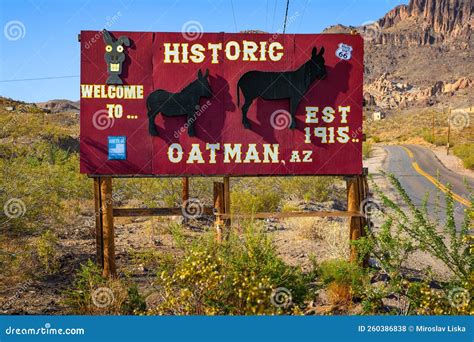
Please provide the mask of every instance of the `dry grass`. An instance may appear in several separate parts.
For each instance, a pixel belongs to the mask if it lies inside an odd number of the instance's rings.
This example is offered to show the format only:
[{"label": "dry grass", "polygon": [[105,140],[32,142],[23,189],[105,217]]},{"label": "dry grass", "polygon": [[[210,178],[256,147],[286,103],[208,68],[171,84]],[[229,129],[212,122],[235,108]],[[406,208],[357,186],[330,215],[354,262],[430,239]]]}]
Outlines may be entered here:
[{"label": "dry grass", "polygon": [[350,303],[352,299],[351,289],[350,285],[344,284],[335,281],[331,283],[330,283],[327,289],[328,298],[331,304],[334,305],[346,305]]},{"label": "dry grass", "polygon": [[[403,111],[399,111],[389,115],[386,119],[378,121],[366,121],[364,127],[367,137],[383,143],[405,143],[445,145],[447,141],[448,125],[448,114],[440,109],[412,109]],[[451,127],[450,142],[451,146],[472,141],[474,134],[474,124],[457,131],[455,126]],[[433,122],[434,124],[434,137],[433,134]],[[471,114],[471,123],[473,118]]]},{"label": "dry grass", "polygon": [[325,257],[329,259],[344,259],[348,257],[349,244],[348,241],[348,233],[347,222],[346,220],[338,221],[327,218],[315,217],[303,217],[301,218],[289,218],[285,221],[287,226],[291,229],[297,231],[299,236],[302,238],[310,240],[317,240],[322,242]]}]

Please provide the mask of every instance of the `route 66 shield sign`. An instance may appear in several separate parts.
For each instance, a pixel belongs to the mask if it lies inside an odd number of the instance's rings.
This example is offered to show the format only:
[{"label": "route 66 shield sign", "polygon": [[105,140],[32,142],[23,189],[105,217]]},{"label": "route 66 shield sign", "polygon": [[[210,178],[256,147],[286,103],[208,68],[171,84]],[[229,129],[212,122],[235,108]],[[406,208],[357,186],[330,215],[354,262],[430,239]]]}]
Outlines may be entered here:
[{"label": "route 66 shield sign", "polygon": [[342,60],[350,60],[351,58],[352,47],[343,43],[338,44],[338,48],[335,53],[337,57],[341,59]]}]

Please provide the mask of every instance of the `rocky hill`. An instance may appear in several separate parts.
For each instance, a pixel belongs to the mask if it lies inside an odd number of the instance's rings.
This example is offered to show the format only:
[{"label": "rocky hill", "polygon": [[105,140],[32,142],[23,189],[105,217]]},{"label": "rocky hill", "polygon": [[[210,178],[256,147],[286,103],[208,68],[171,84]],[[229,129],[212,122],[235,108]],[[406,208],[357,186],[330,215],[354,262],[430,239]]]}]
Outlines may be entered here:
[{"label": "rocky hill", "polygon": [[80,109],[79,101],[73,101],[62,99],[54,99],[56,100],[52,100],[45,102],[36,103],[37,106],[50,112],[50,113],[71,112],[79,113]]},{"label": "rocky hill", "polygon": [[474,54],[472,50],[474,43],[474,19],[473,10],[474,0],[410,0],[409,4],[398,6],[376,21],[367,23],[359,27],[337,25],[327,28],[324,33],[349,32],[356,29],[365,39],[365,96],[367,103],[383,108],[395,108],[399,105],[403,107],[432,105],[438,103],[448,103],[456,105],[468,105],[473,97],[474,63]]}]

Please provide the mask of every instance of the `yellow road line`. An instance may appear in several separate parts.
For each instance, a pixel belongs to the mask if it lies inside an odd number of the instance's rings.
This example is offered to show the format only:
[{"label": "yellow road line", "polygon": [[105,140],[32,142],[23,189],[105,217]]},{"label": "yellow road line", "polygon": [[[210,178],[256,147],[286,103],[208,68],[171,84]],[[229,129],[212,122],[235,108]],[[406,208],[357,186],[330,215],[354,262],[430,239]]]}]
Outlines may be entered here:
[{"label": "yellow road line", "polygon": [[404,146],[401,146],[406,152],[411,159],[414,159],[414,156],[411,150],[410,150]]},{"label": "yellow road line", "polygon": [[[415,170],[416,171],[427,179],[443,192],[447,194],[450,190],[433,177],[425,172],[426,171],[422,170],[416,162],[413,162],[412,165]],[[470,207],[470,202],[452,191],[451,192],[453,199],[464,205],[468,207]]]},{"label": "yellow road line", "polygon": [[[432,183],[440,190],[445,193],[451,192],[453,199],[462,204],[468,207],[470,207],[471,203],[467,200],[461,196],[451,191],[436,179],[420,168],[420,167],[415,160],[413,163],[412,161],[412,166],[415,170],[418,173],[424,177]],[[414,159],[414,156],[412,152],[407,147],[403,146],[401,146],[406,152],[411,159]]]}]

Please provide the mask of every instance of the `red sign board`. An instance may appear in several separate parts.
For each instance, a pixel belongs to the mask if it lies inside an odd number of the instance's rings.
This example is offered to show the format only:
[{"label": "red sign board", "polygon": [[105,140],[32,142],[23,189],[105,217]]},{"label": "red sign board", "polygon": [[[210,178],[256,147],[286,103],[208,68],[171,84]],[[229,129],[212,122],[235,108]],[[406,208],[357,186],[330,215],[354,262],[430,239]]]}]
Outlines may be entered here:
[{"label": "red sign board", "polygon": [[207,33],[190,35],[183,33],[81,31],[81,140],[80,149],[82,173],[98,175],[333,175],[360,174],[362,170],[362,121],[363,39],[358,35],[334,34],[299,34],[293,35]]}]

